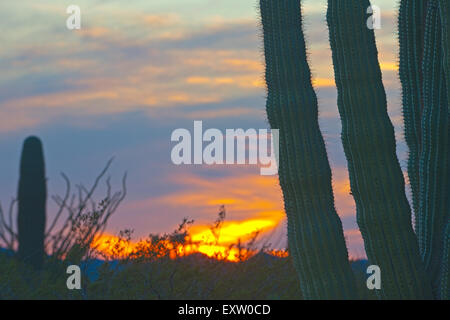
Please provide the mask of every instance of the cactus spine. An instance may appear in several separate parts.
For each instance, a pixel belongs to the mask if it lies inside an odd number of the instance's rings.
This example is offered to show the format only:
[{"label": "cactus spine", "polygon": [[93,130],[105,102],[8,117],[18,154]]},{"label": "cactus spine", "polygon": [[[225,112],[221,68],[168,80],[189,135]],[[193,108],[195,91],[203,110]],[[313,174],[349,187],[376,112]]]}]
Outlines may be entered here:
[{"label": "cactus spine", "polygon": [[42,145],[41,141],[35,137],[29,137],[24,141],[21,158],[20,169],[20,177],[18,191],[18,234],[19,246],[18,250],[19,256],[25,263],[37,269],[42,267],[44,256],[44,238],[46,218],[46,200],[47,196],[44,157]]},{"label": "cactus spine", "polygon": [[319,128],[317,98],[311,83],[311,74],[306,58],[306,50],[302,27],[302,20],[299,0],[259,0],[264,38],[264,46],[266,65],[266,80],[268,92],[266,109],[270,125],[274,129],[280,129],[279,181],[283,191],[285,209],[288,219],[288,233],[289,249],[302,284],[302,293],[305,299],[345,299],[356,298],[356,285],[350,267],[341,222],[335,210],[331,182],[331,171],[328,161],[324,141]]},{"label": "cactus spine", "polygon": [[396,147],[393,127],[387,112],[387,102],[377,55],[374,32],[366,26],[366,11],[370,4],[368,0],[357,1],[351,0],[329,0],[327,16],[338,95],[338,104],[342,125],[342,140],[348,163],[351,188],[357,207],[357,219],[370,263],[378,265],[383,273],[383,286],[379,293],[381,297],[391,299],[424,299],[431,298],[431,289],[420,258],[418,245],[411,223],[411,211],[405,193],[403,176],[396,154]]}]

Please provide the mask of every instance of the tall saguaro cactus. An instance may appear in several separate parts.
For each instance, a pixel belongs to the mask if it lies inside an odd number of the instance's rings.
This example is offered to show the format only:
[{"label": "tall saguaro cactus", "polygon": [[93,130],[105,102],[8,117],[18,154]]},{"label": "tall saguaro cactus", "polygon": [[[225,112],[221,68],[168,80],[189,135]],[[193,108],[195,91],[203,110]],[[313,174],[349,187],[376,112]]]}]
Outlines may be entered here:
[{"label": "tall saguaro cactus", "polygon": [[428,0],[422,0],[420,1],[401,1],[399,10],[398,21],[400,52],[399,74],[402,81],[403,98],[403,111],[405,138],[409,148],[408,169],[410,186],[412,191],[412,199],[414,212],[418,212],[419,208],[419,166],[421,130],[421,118],[423,95],[422,87],[423,81],[422,65],[425,30],[425,26],[426,8]]},{"label": "tall saguaro cactus", "polygon": [[441,273],[440,294],[440,298],[444,300],[450,300],[450,221],[445,228],[443,246],[443,261]]},{"label": "tall saguaro cactus", "polygon": [[[403,91],[403,106],[406,140],[410,149],[408,169],[413,197],[413,206],[416,218],[416,235],[412,227],[411,210],[405,194],[405,184],[397,156],[394,129],[388,116],[386,97],[379,64],[374,31],[367,27],[369,0],[328,0],[327,18],[338,96],[338,107],[342,124],[342,140],[348,164],[352,193],[356,203],[358,224],[362,233],[369,262],[379,266],[382,273],[381,298],[414,299],[448,298],[449,243],[449,155],[448,106],[450,69],[449,5],[447,0],[401,0],[399,19],[400,60],[400,75]],[[280,129],[279,179],[283,192],[288,222],[289,249],[299,274],[304,296],[311,299],[334,298],[354,298],[356,293],[354,279],[348,273],[348,263],[344,261],[347,254],[340,221],[334,209],[330,169],[317,119],[317,100],[312,86],[301,22],[300,0],[260,0],[261,15],[263,28],[268,96],[266,109],[271,128]]]},{"label": "tall saguaro cactus", "polygon": [[335,210],[331,182],[331,171],[328,161],[324,141],[319,128],[317,98],[311,83],[311,74],[306,58],[306,52],[299,1],[295,0],[260,0],[260,7],[264,37],[264,45],[266,65],[266,78],[268,93],[266,109],[271,127],[280,130],[279,180],[283,190],[285,210],[288,217],[288,229],[289,251],[292,256],[302,285],[302,294],[307,299],[347,299],[356,298],[356,286],[350,267],[341,222]]},{"label": "tall saguaro cactus", "polygon": [[442,38],[443,60],[443,67],[446,78],[447,97],[449,100],[450,94],[450,4],[448,0],[438,0],[441,20],[442,32]]},{"label": "tall saguaro cactus", "polygon": [[338,91],[338,104],[342,125],[342,140],[348,164],[351,188],[356,203],[358,224],[365,243],[366,252],[371,263],[380,266],[383,273],[383,286],[380,294],[386,298],[407,298],[411,299],[424,298],[431,298],[431,289],[422,265],[417,242],[411,223],[411,211],[406,197],[403,176],[396,154],[396,146],[393,126],[388,116],[386,96],[382,82],[381,72],[378,60],[374,32],[365,25],[366,18],[365,13],[370,4],[369,0],[329,0],[327,18],[329,29],[336,83]]},{"label": "tall saguaro cactus", "polygon": [[426,272],[430,275],[435,296],[439,296],[441,271],[443,259],[444,227],[449,219],[450,207],[450,153],[448,103],[448,91],[446,77],[448,66],[445,61],[445,47],[444,36],[448,29],[445,23],[446,17],[440,13],[446,8],[440,7],[439,0],[415,1],[408,1],[402,0],[400,8],[399,18],[400,62],[400,78],[403,90],[403,109],[405,124],[405,137],[410,150],[408,172],[411,184],[415,215],[415,229],[418,239],[422,258]]},{"label": "tall saguaro cactus", "polygon": [[47,196],[45,170],[44,157],[42,145],[41,141],[35,137],[28,137],[24,143],[21,157],[20,168],[20,177],[18,191],[18,227],[19,257],[27,264],[32,266],[38,270],[42,267],[44,255],[44,239],[46,219],[46,200]]},{"label": "tall saguaro cactus", "polygon": [[[443,61],[442,65],[446,80],[447,104],[448,111],[450,115],[450,3],[446,0],[439,0],[439,6],[442,30],[442,45],[443,53],[442,51]],[[449,273],[450,269],[450,253],[449,255],[450,247],[450,204],[447,202],[447,225],[444,233],[444,237],[443,241],[444,245],[442,260],[441,284],[440,289],[442,299],[450,299],[450,277]],[[450,201],[450,187],[447,187],[447,200]],[[450,121],[449,119],[448,124],[449,126]],[[448,129],[450,135],[450,129]]]}]

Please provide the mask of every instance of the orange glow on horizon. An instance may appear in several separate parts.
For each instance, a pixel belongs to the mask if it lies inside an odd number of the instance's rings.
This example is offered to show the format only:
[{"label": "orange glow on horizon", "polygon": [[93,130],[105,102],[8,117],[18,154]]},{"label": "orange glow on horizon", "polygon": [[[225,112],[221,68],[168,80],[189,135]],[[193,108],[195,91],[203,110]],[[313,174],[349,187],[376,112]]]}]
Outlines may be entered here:
[{"label": "orange glow on horizon", "polygon": [[[196,253],[201,253],[211,258],[236,262],[244,260],[256,253],[256,250],[247,248],[246,244],[254,238],[257,233],[267,231],[277,226],[279,222],[275,219],[250,219],[245,221],[226,221],[216,230],[207,225],[194,226],[190,228],[188,234],[185,239],[185,244],[175,244],[165,240],[157,244],[151,244],[150,242],[142,240],[138,242],[125,240],[113,235],[105,234],[95,240],[92,246],[100,253],[109,258],[124,258],[134,256],[139,250],[146,249],[153,249],[160,252],[156,252],[157,257],[164,256],[163,251],[167,250],[171,258],[181,257]],[[282,250],[272,251],[268,252],[279,257],[284,257]]]},{"label": "orange glow on horizon", "polygon": [[[278,223],[276,220],[263,219],[255,219],[241,222],[225,222],[223,226],[221,227],[219,241],[223,244],[230,244],[235,243],[239,239],[245,239],[251,237],[255,232],[262,231],[275,227]],[[194,227],[191,229],[192,235],[191,235],[193,242],[213,243],[216,239],[210,227],[204,226],[200,226],[198,227]]]},{"label": "orange glow on horizon", "polygon": [[[162,244],[163,250],[168,250],[172,258],[198,253],[203,254],[211,258],[236,262],[251,257],[257,250],[247,250],[246,245],[258,232],[258,237],[268,235],[279,227],[286,218],[282,206],[282,197],[276,176],[265,176],[245,175],[238,177],[223,177],[212,180],[193,175],[178,175],[174,181],[191,186],[189,190],[151,199],[147,201],[133,204],[148,210],[155,211],[170,207],[178,208],[182,207],[188,211],[202,212],[210,222],[211,217],[220,205],[225,205],[228,213],[226,220],[221,222],[220,228],[215,229],[204,220],[189,227],[186,243],[182,245],[166,242]],[[132,255],[140,248],[149,246],[149,242],[141,241],[119,241],[118,236],[106,235],[100,238],[97,243],[97,250],[108,257],[118,256],[122,258]],[[346,170],[342,168],[334,171],[333,187],[336,200],[336,206],[342,217],[348,217],[354,213],[354,203]],[[360,233],[353,230],[346,230],[346,238],[350,245],[362,246],[362,241]],[[278,257],[287,257],[287,251],[270,250],[265,252]],[[355,256],[364,256],[364,253],[357,252]]]},{"label": "orange glow on horizon", "polygon": [[[236,244],[239,238],[243,243],[251,238],[254,231],[259,230],[259,237],[272,237],[271,233],[279,233],[279,229],[286,220],[283,205],[283,199],[277,176],[264,176],[249,174],[244,174],[239,176],[207,178],[191,174],[178,174],[173,176],[168,180],[177,185],[190,187],[181,191],[150,198],[129,204],[129,210],[139,209],[143,212],[156,212],[164,210],[171,212],[180,208],[184,208],[185,216],[190,217],[197,215],[196,222],[189,230],[192,241],[198,242],[194,251],[203,253],[213,257],[215,253],[221,253],[232,244]],[[335,203],[341,218],[347,218],[353,216],[355,211],[355,205],[350,189],[350,185],[346,168],[334,168],[333,173],[333,188],[336,202]],[[227,214],[226,218],[221,228],[219,246],[214,246],[214,236],[211,232],[209,223],[215,219],[217,210],[220,205],[225,205]],[[360,234],[348,238],[350,248],[361,245]]]}]

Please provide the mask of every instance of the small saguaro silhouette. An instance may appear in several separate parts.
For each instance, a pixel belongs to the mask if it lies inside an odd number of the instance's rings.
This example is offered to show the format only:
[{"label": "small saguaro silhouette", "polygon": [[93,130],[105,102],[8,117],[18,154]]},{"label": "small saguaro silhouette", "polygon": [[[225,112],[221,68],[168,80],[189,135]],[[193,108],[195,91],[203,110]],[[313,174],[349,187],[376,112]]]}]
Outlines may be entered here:
[{"label": "small saguaro silhouette", "polygon": [[44,154],[42,144],[39,138],[35,137],[29,137],[24,141],[21,158],[20,167],[20,176],[18,190],[18,239],[19,245],[18,252],[21,260],[37,269],[42,267],[44,255],[44,239],[46,219],[46,208],[47,192],[45,172]]}]

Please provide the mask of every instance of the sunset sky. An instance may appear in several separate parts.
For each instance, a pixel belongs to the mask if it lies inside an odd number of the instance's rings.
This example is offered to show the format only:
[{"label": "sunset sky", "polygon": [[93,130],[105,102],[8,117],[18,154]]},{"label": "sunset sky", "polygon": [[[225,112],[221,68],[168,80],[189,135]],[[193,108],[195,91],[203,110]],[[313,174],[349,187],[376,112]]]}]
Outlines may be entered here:
[{"label": "sunset sky", "polygon": [[[62,194],[64,184],[58,173],[65,172],[73,183],[90,184],[111,157],[115,157],[111,173],[113,182],[119,189],[122,173],[128,171],[128,195],[109,225],[108,232],[113,234],[124,228],[134,228],[136,239],[151,233],[172,231],[184,217],[195,219],[198,233],[215,220],[221,204],[226,205],[228,226],[240,226],[246,230],[263,226],[263,237],[277,247],[284,247],[286,243],[285,221],[280,190],[276,176],[261,177],[257,166],[174,166],[170,159],[172,131],[177,128],[193,129],[193,120],[202,120],[204,128],[218,128],[224,132],[226,128],[268,128],[265,112],[264,63],[256,0],[45,0],[39,1],[22,0],[0,3],[0,129],[0,199],[4,207],[16,193],[20,152],[23,139],[29,135],[37,135],[43,140],[46,158],[49,194]],[[308,43],[310,61],[319,100],[321,128],[325,138],[333,173],[333,184],[338,212],[342,219],[351,256],[361,257],[366,254],[356,225],[354,203],[350,194],[346,164],[340,140],[340,122],[337,109],[331,57],[325,20],[326,0],[306,0],[304,4],[305,32]],[[406,149],[403,139],[399,83],[397,72],[396,2],[391,0],[372,1],[382,9],[382,29],[376,31],[380,60],[389,103],[389,110],[398,137],[398,152],[402,168],[406,167]],[[66,25],[66,9],[71,3],[81,7],[81,30],[67,30]],[[55,206],[50,205],[50,216]]]}]

